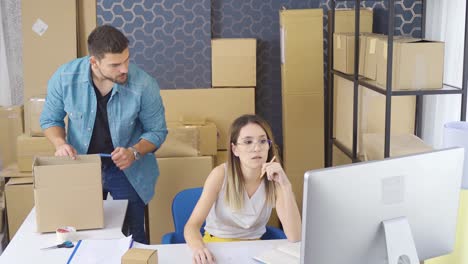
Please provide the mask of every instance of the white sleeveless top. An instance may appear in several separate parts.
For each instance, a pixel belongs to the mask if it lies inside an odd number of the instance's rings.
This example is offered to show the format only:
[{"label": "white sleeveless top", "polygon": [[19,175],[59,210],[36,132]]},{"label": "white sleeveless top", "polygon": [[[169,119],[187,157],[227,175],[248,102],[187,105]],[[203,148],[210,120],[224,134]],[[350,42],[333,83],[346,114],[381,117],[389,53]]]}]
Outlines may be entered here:
[{"label": "white sleeveless top", "polygon": [[271,215],[272,207],[267,203],[266,198],[265,183],[263,180],[255,193],[249,198],[247,193],[244,189],[244,203],[243,208],[238,211],[233,211],[225,202],[225,194],[227,178],[227,165],[224,163],[225,172],[223,184],[217,199],[210,210],[206,220],[205,230],[212,235],[216,237],[223,238],[252,239],[259,239],[266,231],[266,225]]}]

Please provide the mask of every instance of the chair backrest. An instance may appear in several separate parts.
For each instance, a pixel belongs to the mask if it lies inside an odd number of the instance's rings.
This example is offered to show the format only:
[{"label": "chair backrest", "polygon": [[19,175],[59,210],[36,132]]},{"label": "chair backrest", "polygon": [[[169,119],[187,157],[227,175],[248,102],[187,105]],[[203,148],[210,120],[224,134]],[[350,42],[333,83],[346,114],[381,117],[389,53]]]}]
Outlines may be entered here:
[{"label": "chair backrest", "polygon": [[174,225],[176,233],[184,233],[184,227],[201,195],[203,188],[201,187],[196,188],[186,189],[181,191],[177,193],[173,200],[172,205],[172,212]]},{"label": "chair backrest", "polygon": [[[172,243],[185,243],[183,236],[184,228],[186,223],[191,215],[193,210],[201,195],[203,189],[201,186],[196,188],[186,189],[181,191],[177,193],[173,200],[172,205],[172,212],[175,230],[175,234],[172,238]],[[270,226],[266,226],[266,232],[261,238],[262,240],[277,239],[286,239],[285,233],[281,229]],[[204,231],[205,222],[204,222],[200,231],[203,235]]]}]

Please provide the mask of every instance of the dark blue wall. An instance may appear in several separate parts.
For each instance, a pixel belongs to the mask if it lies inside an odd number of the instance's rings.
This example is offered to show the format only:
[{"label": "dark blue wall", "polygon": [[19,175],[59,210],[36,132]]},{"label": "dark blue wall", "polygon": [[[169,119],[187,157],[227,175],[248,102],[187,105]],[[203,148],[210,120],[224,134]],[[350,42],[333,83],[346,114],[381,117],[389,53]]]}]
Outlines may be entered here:
[{"label": "dark blue wall", "polygon": [[[258,39],[257,54],[256,112],[270,122],[277,140],[282,143],[281,80],[279,34],[279,11],[283,6],[288,9],[321,8],[328,12],[331,0],[201,0],[193,1],[173,0],[98,0],[98,7],[97,11],[99,24],[110,23],[123,30],[131,41],[131,60],[156,78],[163,89],[182,88],[196,88],[211,87],[211,38],[254,38]],[[395,34],[419,37],[421,33],[421,17],[422,7],[421,0],[396,0]],[[374,8],[374,32],[386,33],[387,25],[386,9],[389,0],[384,1],[361,1],[361,6]],[[354,7],[354,1],[337,1],[337,7]],[[327,26],[327,12],[324,12],[324,36],[328,37]],[[329,53],[325,49],[325,56]],[[324,41],[327,48],[326,37]]]}]

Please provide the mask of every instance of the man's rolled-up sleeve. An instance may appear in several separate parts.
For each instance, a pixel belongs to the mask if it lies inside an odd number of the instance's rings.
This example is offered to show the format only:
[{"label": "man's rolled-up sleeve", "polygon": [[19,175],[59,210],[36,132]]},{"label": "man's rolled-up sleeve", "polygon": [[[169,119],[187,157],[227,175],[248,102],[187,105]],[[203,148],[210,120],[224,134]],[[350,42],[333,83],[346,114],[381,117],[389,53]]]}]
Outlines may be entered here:
[{"label": "man's rolled-up sleeve", "polygon": [[142,97],[142,103],[139,116],[141,122],[143,126],[143,133],[139,138],[147,140],[155,145],[157,149],[160,147],[166,138],[167,134],[167,129],[165,117],[165,111],[161,96],[159,87],[155,80],[150,80],[150,88],[146,90]]}]

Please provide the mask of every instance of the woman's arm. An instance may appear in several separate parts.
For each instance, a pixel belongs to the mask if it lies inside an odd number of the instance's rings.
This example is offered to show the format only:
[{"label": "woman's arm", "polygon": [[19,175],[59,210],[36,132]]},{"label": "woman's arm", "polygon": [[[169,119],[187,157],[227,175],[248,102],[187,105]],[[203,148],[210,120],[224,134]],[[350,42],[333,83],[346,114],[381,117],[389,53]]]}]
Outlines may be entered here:
[{"label": "woman's arm", "polygon": [[184,236],[187,243],[194,253],[194,263],[204,263],[208,261],[207,263],[214,263],[214,258],[213,256],[206,247],[202,239],[200,232],[200,228],[208,215],[210,210],[217,198],[222,186],[224,178],[224,164],[213,169],[209,176],[207,178],[205,182],[202,194],[184,228]]},{"label": "woman's arm", "polygon": [[301,240],[301,218],[294,194],[292,190],[292,186],[283,169],[279,163],[274,162],[264,164],[268,179],[274,181],[276,185],[276,210],[288,240],[291,242],[296,242]]}]

